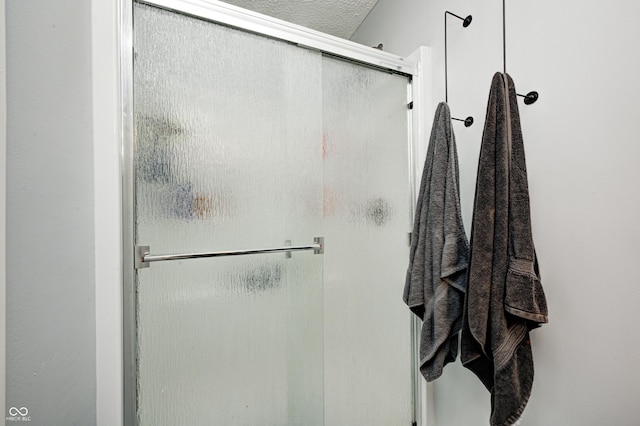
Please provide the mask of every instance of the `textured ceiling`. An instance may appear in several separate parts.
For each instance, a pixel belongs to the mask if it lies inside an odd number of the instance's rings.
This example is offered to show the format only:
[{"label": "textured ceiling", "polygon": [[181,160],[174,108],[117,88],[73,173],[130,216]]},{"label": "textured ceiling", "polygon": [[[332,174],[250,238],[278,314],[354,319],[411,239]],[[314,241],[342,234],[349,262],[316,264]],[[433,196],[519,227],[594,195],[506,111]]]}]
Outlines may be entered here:
[{"label": "textured ceiling", "polygon": [[224,2],[299,25],[339,37],[349,39],[374,6],[378,0],[223,0]]}]

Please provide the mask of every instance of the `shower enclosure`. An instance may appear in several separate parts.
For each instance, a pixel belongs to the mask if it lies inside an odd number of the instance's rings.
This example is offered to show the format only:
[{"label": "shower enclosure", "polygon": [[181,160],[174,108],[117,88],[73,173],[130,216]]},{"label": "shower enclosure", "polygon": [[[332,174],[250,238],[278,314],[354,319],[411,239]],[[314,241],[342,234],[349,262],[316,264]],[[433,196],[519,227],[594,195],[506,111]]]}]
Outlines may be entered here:
[{"label": "shower enclosure", "polygon": [[125,214],[125,424],[130,425],[370,425],[411,425],[415,419],[412,318],[401,299],[412,219],[411,96],[416,63],[216,2],[168,1],[130,2],[123,13],[125,26],[132,32],[123,39]]}]

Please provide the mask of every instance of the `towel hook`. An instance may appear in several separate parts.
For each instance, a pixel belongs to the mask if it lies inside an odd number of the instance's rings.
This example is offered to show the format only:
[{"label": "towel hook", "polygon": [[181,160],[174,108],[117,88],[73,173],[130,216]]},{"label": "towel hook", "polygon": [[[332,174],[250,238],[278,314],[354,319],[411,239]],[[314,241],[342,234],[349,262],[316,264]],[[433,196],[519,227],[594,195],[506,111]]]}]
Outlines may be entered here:
[{"label": "towel hook", "polygon": [[469,127],[472,125],[474,121],[473,117],[470,116],[465,119],[451,118],[452,120],[463,121],[464,123],[465,127]]},{"label": "towel hook", "polygon": [[[449,11],[445,11],[444,15],[445,35],[444,33],[445,45],[445,102],[449,103],[448,102],[448,64],[447,41],[447,14],[451,15],[463,21],[463,27],[466,28],[471,24],[472,20],[472,15],[468,15],[465,19]],[[473,117],[470,116],[465,119],[452,118],[452,120],[463,121],[466,127],[470,127],[473,123]]]},{"label": "towel hook", "polygon": [[524,98],[524,103],[527,105],[534,103],[538,100],[539,95],[537,91],[532,91],[524,95],[518,94],[516,95]]},{"label": "towel hook", "polygon": [[[505,4],[505,0],[502,1],[503,11],[503,71],[505,75],[507,74],[506,67],[506,21]],[[523,97],[525,105],[530,105],[534,103],[538,100],[539,96],[538,91],[532,91],[526,94],[528,95],[517,94],[517,96]]]}]

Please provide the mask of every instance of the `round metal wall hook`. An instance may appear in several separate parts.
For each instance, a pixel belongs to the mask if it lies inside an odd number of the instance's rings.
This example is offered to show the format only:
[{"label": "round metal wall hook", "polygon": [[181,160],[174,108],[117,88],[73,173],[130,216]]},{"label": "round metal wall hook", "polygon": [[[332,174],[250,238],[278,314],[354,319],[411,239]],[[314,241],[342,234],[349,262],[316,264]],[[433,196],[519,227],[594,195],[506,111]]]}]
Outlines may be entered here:
[{"label": "round metal wall hook", "polygon": [[[507,76],[506,63],[506,21],[505,0],[502,0],[502,9],[503,39],[503,73]],[[517,96],[523,97],[525,105],[530,105],[534,103],[538,100],[539,96],[538,91],[531,91],[525,95],[517,94]]]},{"label": "round metal wall hook", "polygon": [[[465,18],[464,18],[449,11],[445,11],[444,16],[444,47],[445,71],[444,75],[445,79],[445,102],[449,103],[448,102],[448,59],[447,36],[447,15],[450,15],[463,21],[463,27],[466,28],[471,24],[472,20],[472,15],[469,15]],[[460,120],[461,121],[465,121],[465,126],[469,127],[473,123],[473,119],[470,116],[467,120]],[[467,121],[470,117],[471,119],[470,124],[467,124]]]},{"label": "round metal wall hook", "polygon": [[524,98],[524,102],[526,105],[530,105],[534,103],[538,100],[539,96],[538,92],[536,91],[532,91],[524,95],[518,94],[516,95]]},{"label": "round metal wall hook", "polygon": [[468,15],[466,18],[462,18],[462,17],[455,14],[449,11],[445,11],[445,20],[447,14],[451,15],[463,21],[463,27],[465,28],[469,26],[471,24],[472,20],[472,15]]},{"label": "round metal wall hook", "polygon": [[465,119],[451,118],[453,120],[460,121],[464,122],[465,127],[470,127],[474,122],[474,121],[473,117],[470,116]]}]

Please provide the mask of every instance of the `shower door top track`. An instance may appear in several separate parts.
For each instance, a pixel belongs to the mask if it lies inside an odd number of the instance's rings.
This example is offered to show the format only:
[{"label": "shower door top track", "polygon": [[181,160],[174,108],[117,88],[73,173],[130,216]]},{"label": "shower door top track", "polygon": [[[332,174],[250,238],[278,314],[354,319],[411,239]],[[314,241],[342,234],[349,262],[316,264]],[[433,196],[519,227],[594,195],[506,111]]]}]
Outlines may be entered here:
[{"label": "shower door top track", "polygon": [[214,0],[139,0],[135,2],[145,4],[176,12],[254,33],[293,43],[298,45],[381,68],[408,75],[417,75],[418,67],[414,60],[406,58],[313,30],[294,24]]}]

